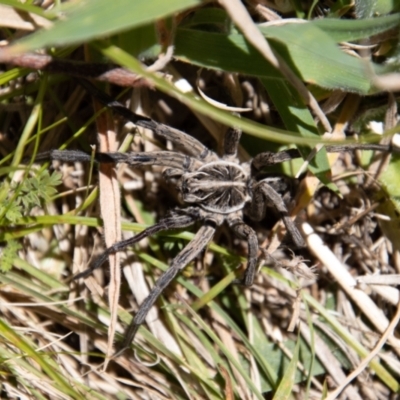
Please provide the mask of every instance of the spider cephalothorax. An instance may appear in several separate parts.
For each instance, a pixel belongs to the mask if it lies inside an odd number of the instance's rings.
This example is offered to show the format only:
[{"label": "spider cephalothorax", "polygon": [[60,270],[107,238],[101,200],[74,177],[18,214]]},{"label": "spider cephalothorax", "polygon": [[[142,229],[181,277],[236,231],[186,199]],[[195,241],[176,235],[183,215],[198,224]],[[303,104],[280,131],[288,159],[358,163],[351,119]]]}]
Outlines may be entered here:
[{"label": "spider cephalothorax", "polygon": [[[299,151],[293,149],[277,153],[267,152],[261,153],[248,162],[240,163],[236,153],[240,137],[240,131],[236,129],[228,129],[224,143],[224,151],[222,157],[206,148],[201,142],[182,132],[158,123],[145,117],[138,116],[93,87],[84,82],[85,87],[101,101],[111,108],[138,125],[152,130],[158,135],[170,141],[178,151],[170,151],[118,153],[97,153],[94,158],[100,163],[125,163],[134,167],[150,165],[166,166],[163,176],[176,184],[186,206],[172,211],[169,216],[131,238],[117,243],[109,248],[85,271],[75,278],[85,277],[105,262],[110,254],[120,251],[144,238],[164,230],[186,228],[201,220],[202,225],[188,245],[173,259],[169,268],[158,280],[148,296],[141,305],[128,330],[123,346],[129,346],[139,327],[144,321],[149,310],[164,289],[185,266],[198,256],[212,239],[217,227],[225,222],[236,236],[248,242],[248,260],[242,283],[246,286],[252,285],[257,267],[258,240],[255,231],[243,221],[244,214],[256,221],[263,219],[268,205],[274,207],[282,219],[295,245],[299,247],[305,245],[302,236],[289,216],[285,205],[281,197],[270,184],[270,178],[258,180],[258,171],[267,166],[300,157]],[[91,161],[91,156],[79,151],[59,151],[55,150],[50,152],[50,158],[65,161]],[[326,146],[327,150],[332,152],[349,151],[359,146]],[[390,150],[379,145],[367,145],[362,147],[374,150]]]},{"label": "spider cephalothorax", "polygon": [[249,184],[250,184],[250,177],[248,165],[238,165],[231,161],[220,160],[204,164],[196,171],[183,174],[181,178],[181,184],[183,200],[188,203],[195,203],[205,210],[208,211],[226,215],[236,211],[242,210],[247,202],[251,200]]}]

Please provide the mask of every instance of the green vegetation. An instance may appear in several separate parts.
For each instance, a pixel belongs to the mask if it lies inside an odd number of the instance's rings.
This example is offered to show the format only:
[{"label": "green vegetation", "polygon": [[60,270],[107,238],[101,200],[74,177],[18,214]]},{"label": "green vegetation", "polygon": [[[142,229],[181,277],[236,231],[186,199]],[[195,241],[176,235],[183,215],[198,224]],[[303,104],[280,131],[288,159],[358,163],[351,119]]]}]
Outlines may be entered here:
[{"label": "green vegetation", "polygon": [[[246,9],[274,52],[295,78],[259,51],[241,27],[232,22],[232,11],[245,12],[232,0],[230,8],[198,0],[124,0],[48,1],[41,8],[31,1],[0,0],[0,235],[0,385],[2,398],[101,399],[162,398],[185,399],[263,399],[266,393],[274,399],[309,398],[327,395],[368,356],[395,314],[398,220],[398,159],[377,161],[371,152],[343,155],[335,165],[323,147],[333,139],[343,144],[388,141],[398,130],[399,45],[400,5],[398,1],[283,2],[288,8],[275,10],[282,20],[268,24],[264,16],[274,14],[256,1]],[[107,301],[113,296],[107,267],[80,283],[70,279],[104,249],[103,228],[113,217],[98,211],[98,166],[35,160],[38,155],[53,149],[78,149],[93,153],[101,117],[114,123],[119,151],[148,151],[169,146],[143,130],[137,131],[103,109],[95,109],[87,92],[77,84],[76,77],[93,79],[98,86],[140,112],[192,134],[217,151],[226,125],[240,127],[244,133],[240,155],[245,160],[263,151],[276,151],[297,146],[306,160],[315,145],[320,150],[305,169],[307,175],[295,192],[299,219],[310,224],[353,277],[382,274],[387,277],[384,290],[355,288],[334,276],[315,249],[295,255],[285,245],[275,255],[286,268],[263,265],[253,289],[232,285],[246,259],[246,245],[222,229],[201,259],[187,267],[160,299],[154,327],[142,326],[132,349],[115,359],[103,370],[112,313]],[[121,259],[123,273],[115,343],[122,341],[123,332],[137,309],[138,286],[153,283],[181,248],[193,237],[193,231],[162,233],[134,247]],[[117,174],[121,188],[123,231],[128,234],[142,231],[179,203],[174,188],[165,187],[159,170],[129,170],[119,165]],[[399,345],[394,336],[365,369],[365,375],[346,388],[348,398],[366,398],[362,388],[367,378],[371,390],[388,397],[400,392]],[[272,211],[265,222],[255,225],[261,243],[269,245],[279,228]],[[302,166],[302,162],[287,162],[272,172],[294,177]],[[228,96],[236,106],[252,109],[238,116],[235,108],[224,107]],[[302,261],[317,268],[317,276],[299,270]],[[354,292],[362,292],[370,306],[363,308]],[[306,104],[304,92],[313,96],[315,103]],[[333,137],[325,134],[329,123],[334,129]],[[383,125],[383,136],[370,127]],[[326,119],[315,118],[320,106]],[[382,81],[392,73],[389,86]],[[320,184],[309,183],[315,174]],[[294,333],[286,330],[293,321]]]}]

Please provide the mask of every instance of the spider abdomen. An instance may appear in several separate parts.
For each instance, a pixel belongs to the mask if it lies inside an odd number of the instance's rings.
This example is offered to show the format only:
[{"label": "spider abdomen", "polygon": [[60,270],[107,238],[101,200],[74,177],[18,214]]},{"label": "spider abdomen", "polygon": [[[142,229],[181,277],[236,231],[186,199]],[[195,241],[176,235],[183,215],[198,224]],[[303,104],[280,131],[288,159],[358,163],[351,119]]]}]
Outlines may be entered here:
[{"label": "spider abdomen", "polygon": [[222,214],[227,214],[235,212],[242,209],[246,202],[250,200],[248,192],[248,173],[243,167],[233,162],[227,161],[214,161],[203,165],[196,171],[183,174],[182,179],[182,190],[183,200],[188,203],[196,203],[205,210]]}]

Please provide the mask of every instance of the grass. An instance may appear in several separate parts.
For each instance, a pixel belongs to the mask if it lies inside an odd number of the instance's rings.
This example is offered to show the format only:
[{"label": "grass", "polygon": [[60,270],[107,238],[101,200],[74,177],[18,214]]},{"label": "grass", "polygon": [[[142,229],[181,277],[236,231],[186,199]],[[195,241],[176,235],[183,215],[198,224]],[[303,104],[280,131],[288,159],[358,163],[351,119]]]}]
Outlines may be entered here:
[{"label": "grass", "polygon": [[[111,340],[118,343],[147,290],[196,231],[168,232],[152,237],[121,255],[122,285],[112,286],[118,270],[105,268],[81,283],[70,279],[104,249],[103,228],[114,222],[113,211],[98,210],[104,194],[98,188],[98,166],[78,163],[34,162],[37,155],[52,149],[79,149],[91,153],[102,124],[114,123],[116,146],[122,150],[149,151],[169,146],[147,132],[138,131],[103,109],[93,107],[91,97],[77,84],[73,75],[92,77],[97,62],[109,61],[126,68],[130,74],[102,75],[100,87],[138,111],[191,134],[213,149],[220,147],[225,125],[238,126],[244,130],[239,157],[245,160],[261,152],[298,146],[305,158],[315,145],[331,140],[303,100],[302,87],[279,69],[272,68],[273,61],[250,45],[246,33],[232,25],[235,10],[187,0],[134,2],[119,0],[113,3],[54,3],[50,11],[16,2],[2,2],[55,21],[54,30],[43,30],[18,40],[21,28],[1,28],[1,38],[7,45],[0,48],[0,119],[1,133],[0,237],[2,244],[0,267],[0,320],[1,396],[5,398],[50,398],[55,399],[106,398],[243,399],[336,398],[342,389],[348,398],[387,398],[400,391],[398,341],[389,322],[398,318],[397,264],[398,164],[395,155],[390,163],[369,152],[342,154],[334,160],[322,148],[287,200],[301,223],[309,224],[308,249],[294,253],[287,244],[275,243],[280,224],[272,211],[262,223],[252,224],[265,248],[277,248],[274,255],[286,268],[263,265],[253,287],[247,290],[231,283],[242,273],[247,251],[246,245],[222,228],[203,256],[187,267],[164,293],[148,325],[141,327],[132,350],[105,364]],[[343,143],[388,140],[370,131],[371,121],[384,122],[386,132],[396,132],[397,98],[381,91],[374,78],[399,67],[386,61],[395,58],[399,39],[390,36],[390,29],[398,27],[400,15],[371,9],[368,16],[341,0],[311,23],[261,27],[275,53],[301,78],[334,127],[333,138]],[[154,223],[179,202],[174,188],[165,184],[159,169],[129,169],[122,165],[115,169],[121,191],[121,225],[124,235],[131,235]],[[210,98],[224,104],[227,91],[238,105],[253,109],[240,117],[198,96],[198,86]],[[43,59],[38,52],[36,60],[15,56],[41,48],[60,62],[34,69]],[[322,9],[302,9],[294,7],[282,17],[315,18]],[[303,163],[287,163],[271,172],[293,177]],[[374,35],[367,61],[355,56],[364,41]],[[141,61],[151,64],[157,59],[165,64],[161,72],[145,68]],[[123,92],[114,82],[130,81],[134,89]],[[361,283],[367,275],[378,276],[374,285]],[[359,374],[349,384],[345,380],[353,370]],[[346,40],[347,53],[336,44]],[[260,14],[251,11],[254,20],[263,20]],[[61,9],[67,17],[57,21]],[[188,89],[184,94],[178,81]]]}]

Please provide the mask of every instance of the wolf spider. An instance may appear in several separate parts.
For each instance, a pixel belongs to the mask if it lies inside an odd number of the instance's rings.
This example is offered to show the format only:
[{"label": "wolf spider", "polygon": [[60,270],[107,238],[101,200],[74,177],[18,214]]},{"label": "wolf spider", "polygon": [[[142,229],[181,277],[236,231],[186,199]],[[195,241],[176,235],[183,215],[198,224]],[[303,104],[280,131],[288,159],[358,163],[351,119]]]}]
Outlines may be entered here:
[{"label": "wolf spider", "polygon": [[[186,228],[201,220],[202,225],[193,238],[187,245],[172,261],[167,271],[159,278],[142,304],[127,331],[122,349],[130,345],[152,306],[163,291],[181,270],[197,257],[212,239],[217,228],[225,222],[236,236],[247,241],[248,251],[248,261],[241,283],[248,287],[253,284],[257,266],[257,256],[259,245],[255,231],[243,221],[244,214],[254,221],[260,221],[265,217],[267,207],[274,207],[283,221],[296,247],[304,247],[303,237],[289,215],[282,198],[270,183],[270,178],[259,179],[259,173],[264,167],[301,157],[297,148],[276,153],[262,152],[249,161],[241,163],[236,155],[241,133],[238,129],[228,129],[225,137],[223,155],[220,157],[196,139],[181,131],[156,122],[148,118],[136,115],[119,103],[87,82],[80,82],[88,91],[105,105],[137,125],[152,130],[159,136],[171,142],[178,151],[169,151],[118,153],[95,153],[95,160],[100,163],[125,163],[133,167],[155,165],[166,167],[163,173],[165,180],[174,182],[187,208],[177,208],[167,217],[133,237],[116,243],[104,251],[92,264],[88,269],[76,275],[74,279],[86,277],[105,262],[110,254],[120,251],[149,236],[165,230]],[[91,162],[91,156],[81,151],[64,151],[52,150],[44,156],[51,159],[68,162]],[[350,151],[361,148],[370,150],[391,151],[390,146],[374,144],[356,145],[346,146],[325,146],[328,152]]]}]

